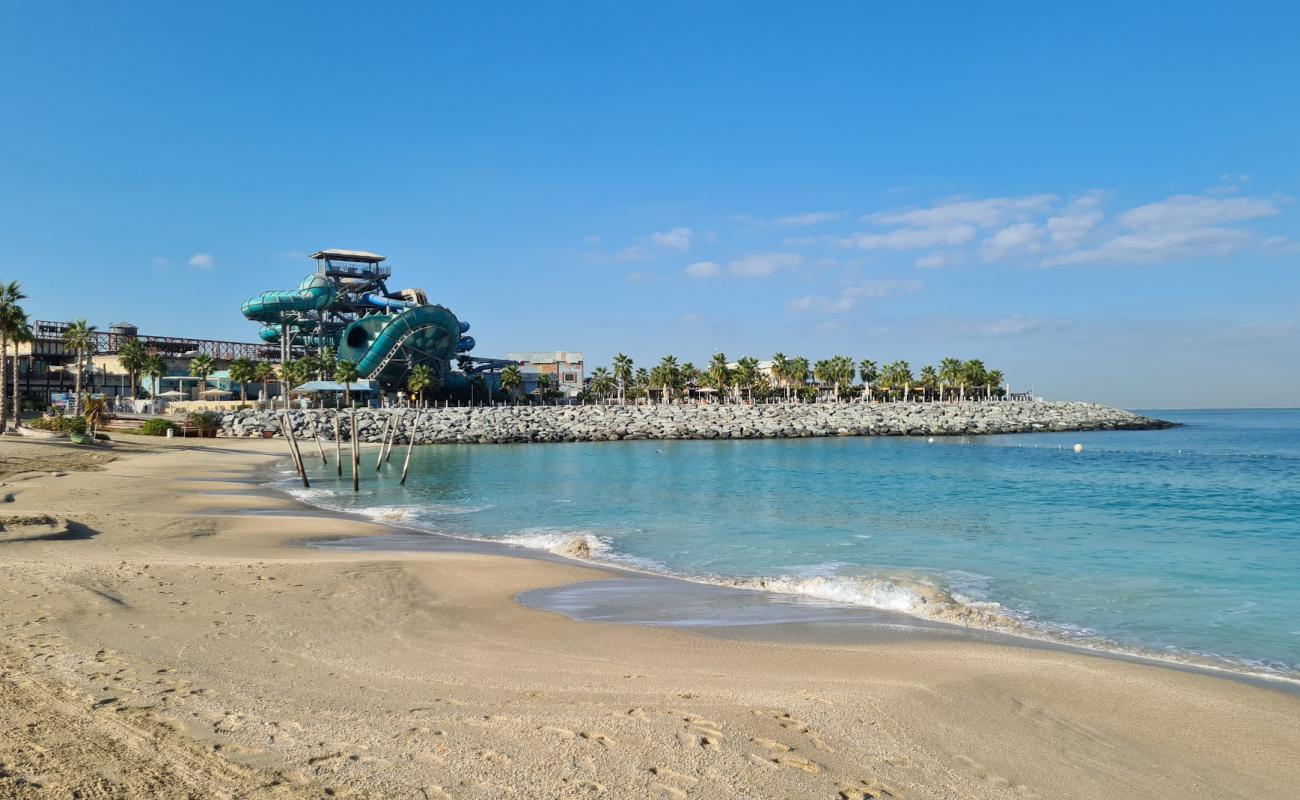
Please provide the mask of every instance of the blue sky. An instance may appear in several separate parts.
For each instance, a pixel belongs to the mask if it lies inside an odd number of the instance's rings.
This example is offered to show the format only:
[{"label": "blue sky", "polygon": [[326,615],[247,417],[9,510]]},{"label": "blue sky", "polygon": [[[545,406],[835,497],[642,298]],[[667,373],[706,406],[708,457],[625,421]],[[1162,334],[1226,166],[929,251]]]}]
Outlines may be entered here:
[{"label": "blue sky", "polygon": [[325,4],[86,4],[0,3],[0,238],[6,251],[0,277],[23,281],[33,317],[135,322],[143,332],[252,340],[257,328],[238,314],[239,301],[264,289],[293,287],[311,267],[303,256],[321,247],[369,249],[389,256],[397,286],[420,286],[472,324],[481,356],[517,349],[583,349],[594,366],[620,350],[648,362],[666,352],[701,363],[712,353],[905,358],[916,368],[948,355],[983,358],[1022,389],[1133,406],[1300,405],[1300,50],[1293,41],[1300,17],[1294,4],[1051,4],[688,3],[622,4]]}]

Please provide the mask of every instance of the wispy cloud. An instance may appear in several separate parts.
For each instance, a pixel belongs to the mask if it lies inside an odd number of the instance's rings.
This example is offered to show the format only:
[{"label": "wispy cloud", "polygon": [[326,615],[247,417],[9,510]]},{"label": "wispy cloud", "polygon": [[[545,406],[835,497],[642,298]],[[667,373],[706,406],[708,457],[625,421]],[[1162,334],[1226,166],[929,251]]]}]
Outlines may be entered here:
[{"label": "wispy cloud", "polygon": [[968,224],[955,224],[938,227],[916,228],[900,228],[883,234],[873,233],[859,233],[852,236],[850,240],[854,246],[866,250],[907,250],[961,245],[973,239],[976,235],[976,228]]},{"label": "wispy cloud", "polygon": [[1042,213],[1048,210],[1058,197],[1050,194],[1042,194],[1019,197],[1005,197],[974,200],[964,199],[948,201],[925,208],[918,208],[881,212],[867,215],[863,220],[881,226],[892,226],[896,225],[923,228],[975,225],[981,227],[994,227]]},{"label": "wispy cloud", "polygon": [[1001,229],[985,240],[980,247],[980,255],[986,261],[998,261],[1013,255],[1034,254],[1042,251],[1043,228],[1033,222],[1024,222],[1011,225]]},{"label": "wispy cloud", "polygon": [[721,274],[722,270],[720,265],[711,261],[699,261],[691,264],[684,268],[683,272],[688,276],[694,278],[712,278],[717,277]]},{"label": "wispy cloud", "polygon": [[778,218],[774,220],[774,224],[781,226],[805,226],[821,224],[837,220],[843,218],[847,213],[840,211],[819,211],[791,215]]},{"label": "wispy cloud", "polygon": [[787,310],[794,312],[816,311],[829,314],[844,313],[852,310],[865,300],[882,298],[893,295],[913,293],[924,287],[923,282],[912,280],[871,280],[844,287],[835,296],[829,297],[809,295],[793,299],[786,304]]},{"label": "wispy cloud", "polygon": [[748,255],[731,261],[729,265],[730,274],[740,277],[766,277],[785,269],[792,269],[801,266],[804,262],[804,257],[798,253],[779,252]]},{"label": "wispy cloud", "polygon": [[657,246],[685,251],[690,250],[692,232],[690,228],[684,227],[676,227],[667,231],[652,233],[650,237],[652,242]]},{"label": "wispy cloud", "polygon": [[215,259],[210,253],[195,253],[187,261],[188,266],[198,269],[207,270],[213,269],[215,265]]}]

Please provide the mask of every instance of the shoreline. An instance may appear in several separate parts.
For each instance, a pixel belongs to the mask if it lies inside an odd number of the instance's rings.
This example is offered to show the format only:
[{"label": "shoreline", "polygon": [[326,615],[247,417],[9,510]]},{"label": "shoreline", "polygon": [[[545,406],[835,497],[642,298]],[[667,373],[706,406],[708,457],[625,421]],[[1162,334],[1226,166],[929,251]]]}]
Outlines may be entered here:
[{"label": "shoreline", "polygon": [[[1286,798],[1300,774],[1286,756],[1300,745],[1300,699],[1271,689],[1160,667],[996,643],[898,640],[860,646],[751,642],[641,626],[576,621],[518,604],[521,592],[607,578],[606,570],[539,559],[463,553],[340,553],[292,545],[305,538],[383,534],[387,526],[302,512],[297,500],[248,496],[249,475],[282,459],[282,444],[218,443],[174,443],[110,463],[104,470],[12,482],[6,515],[40,508],[83,525],[83,535],[2,543],[4,680],[6,717],[20,722],[53,708],[31,685],[57,692],[61,726],[16,724],[0,732],[0,752],[9,772],[0,785],[23,797],[15,776],[35,776],[47,789],[112,784],[129,797],[192,791],[243,796],[369,796],[844,797],[1127,797],[1211,793]],[[101,747],[147,735],[151,744],[106,772]]]},{"label": "shoreline", "polygon": [[[642,621],[657,609],[641,595],[639,606],[629,609],[618,602],[588,597],[577,601],[571,596],[584,594],[584,584],[548,586],[514,598],[522,605],[542,611],[561,613],[577,621],[660,626],[712,635],[739,627],[784,632],[785,636],[751,636],[746,638],[778,645],[799,642],[798,627],[808,625],[841,626],[840,636],[818,641],[855,646],[870,644],[875,629],[906,627],[917,633],[939,630],[953,636],[1011,646],[1054,649],[1087,657],[1112,658],[1144,665],[1245,682],[1250,685],[1300,695],[1300,673],[1280,674],[1221,657],[1182,652],[1168,656],[1136,644],[1125,644],[1097,636],[1072,641],[1054,633],[1050,624],[1000,614],[1009,624],[978,624],[973,616],[962,622],[904,610],[892,610],[765,588],[761,584],[775,579],[759,576],[725,579],[658,571],[618,560],[530,546],[485,536],[459,535],[416,527],[408,523],[320,505],[296,494],[293,487],[280,486],[296,473],[287,458],[266,467],[264,488],[315,513],[386,527],[391,533],[357,537],[307,538],[290,542],[298,546],[368,553],[423,553],[466,552],[509,558],[537,559],[601,570],[612,580],[652,579],[673,587],[662,587],[662,601],[677,600],[679,589],[696,586],[717,597],[736,592],[754,598],[754,603],[725,604],[709,609],[705,618],[693,617],[686,621]],[[768,603],[772,616],[746,615],[744,624],[733,624],[725,617],[739,605],[756,607]],[[805,612],[783,620],[781,612],[800,605]],[[395,541],[402,533],[419,539],[408,543]],[[395,547],[374,547],[375,542],[395,542]]]}]

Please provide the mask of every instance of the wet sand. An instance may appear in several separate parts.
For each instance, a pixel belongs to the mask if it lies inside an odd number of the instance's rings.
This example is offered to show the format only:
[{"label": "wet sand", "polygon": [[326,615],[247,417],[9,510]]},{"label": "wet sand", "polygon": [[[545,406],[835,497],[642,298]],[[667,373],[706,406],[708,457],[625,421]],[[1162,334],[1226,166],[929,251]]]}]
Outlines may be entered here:
[{"label": "wet sand", "polygon": [[114,443],[115,460],[96,471],[51,475],[65,455],[88,467],[83,449],[0,438],[0,461],[37,465],[5,480],[0,517],[53,520],[0,531],[0,796],[86,796],[365,797],[834,797],[971,798],[1292,797],[1300,779],[1300,697],[1271,688],[1156,666],[966,637],[889,634],[854,644],[832,637],[782,636],[769,625],[763,637],[703,635],[678,627],[587,622],[521,605],[516,595],[579,582],[619,580],[617,573],[573,563],[472,552],[363,551],[299,546],[303,539],[390,534],[391,528],[314,511],[259,489],[258,474],[283,455],[282,442],[238,441]]}]

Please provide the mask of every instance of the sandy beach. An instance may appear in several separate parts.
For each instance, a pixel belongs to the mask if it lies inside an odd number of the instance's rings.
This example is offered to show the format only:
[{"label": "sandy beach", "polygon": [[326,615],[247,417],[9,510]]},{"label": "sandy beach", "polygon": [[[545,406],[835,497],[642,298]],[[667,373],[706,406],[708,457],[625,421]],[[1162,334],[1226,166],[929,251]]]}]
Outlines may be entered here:
[{"label": "sandy beach", "polygon": [[259,487],[266,469],[284,455],[283,442],[122,438],[108,449],[4,438],[0,443],[0,721],[0,795],[18,797],[328,797],[463,798],[529,797],[976,798],[1294,797],[1300,776],[1300,695],[1213,676],[1053,650],[979,642],[896,639],[856,646],[725,639],[674,629],[583,622],[521,606],[514,596],[530,589],[608,577],[608,571],[579,564],[471,553],[378,553],[305,548],[304,538],[385,534],[384,526],[318,512]]}]

